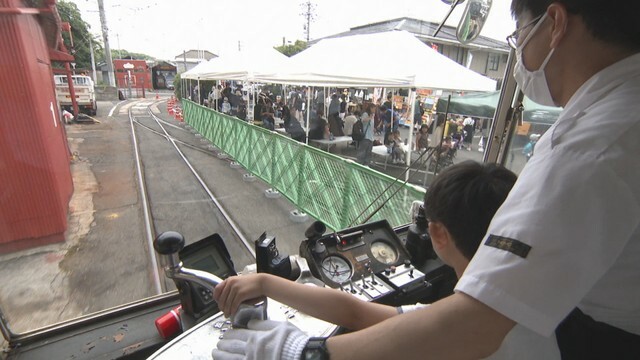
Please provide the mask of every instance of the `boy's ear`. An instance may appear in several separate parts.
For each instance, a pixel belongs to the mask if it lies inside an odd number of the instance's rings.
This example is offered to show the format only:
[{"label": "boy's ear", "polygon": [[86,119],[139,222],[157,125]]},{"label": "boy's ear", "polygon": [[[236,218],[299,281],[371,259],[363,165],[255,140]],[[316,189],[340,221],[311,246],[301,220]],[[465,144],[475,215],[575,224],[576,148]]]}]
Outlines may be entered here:
[{"label": "boy's ear", "polygon": [[448,231],[444,225],[440,222],[429,222],[429,232],[434,248],[439,249],[443,249],[448,246],[450,240],[450,236]]}]

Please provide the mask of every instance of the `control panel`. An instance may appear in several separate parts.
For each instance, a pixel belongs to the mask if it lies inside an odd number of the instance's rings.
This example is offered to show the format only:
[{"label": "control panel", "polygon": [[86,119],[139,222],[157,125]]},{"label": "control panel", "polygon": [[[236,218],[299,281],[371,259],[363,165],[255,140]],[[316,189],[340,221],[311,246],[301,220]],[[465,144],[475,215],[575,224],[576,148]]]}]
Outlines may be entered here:
[{"label": "control panel", "polygon": [[410,257],[400,239],[385,219],[321,236],[313,236],[302,242],[299,255],[308,260],[310,271],[328,286],[342,290],[364,300],[399,305],[406,302],[417,301],[429,291],[430,284],[424,280],[424,273],[411,266]]}]

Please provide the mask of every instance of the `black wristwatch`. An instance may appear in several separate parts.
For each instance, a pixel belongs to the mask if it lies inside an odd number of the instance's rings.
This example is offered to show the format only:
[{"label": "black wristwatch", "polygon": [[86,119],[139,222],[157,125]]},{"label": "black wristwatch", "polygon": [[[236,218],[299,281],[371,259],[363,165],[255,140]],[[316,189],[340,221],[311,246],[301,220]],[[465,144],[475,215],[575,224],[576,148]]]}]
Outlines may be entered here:
[{"label": "black wristwatch", "polygon": [[302,352],[301,360],[329,360],[329,353],[326,346],[327,337],[311,337]]}]

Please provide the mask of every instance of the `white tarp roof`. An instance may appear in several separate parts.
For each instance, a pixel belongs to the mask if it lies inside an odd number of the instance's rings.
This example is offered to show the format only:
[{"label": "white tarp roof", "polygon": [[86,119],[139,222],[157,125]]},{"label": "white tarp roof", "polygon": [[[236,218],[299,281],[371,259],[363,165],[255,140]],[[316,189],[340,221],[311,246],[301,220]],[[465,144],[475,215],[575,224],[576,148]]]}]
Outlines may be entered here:
[{"label": "white tarp roof", "polygon": [[265,74],[270,74],[283,71],[286,67],[289,60],[285,55],[270,47],[260,49],[254,48],[223,54],[221,56],[200,64],[182,75],[182,78],[198,80],[234,80],[251,81],[255,73],[259,72]]},{"label": "white tarp roof", "polygon": [[274,74],[256,73],[253,80],[261,82],[316,86],[333,86],[427,88],[449,90],[482,91],[495,91],[497,82],[468,69],[434,50],[406,31],[391,31],[381,33],[358,35],[323,40],[291,58],[286,71]]},{"label": "white tarp roof", "polygon": [[[204,60],[203,60],[191,69],[181,74],[181,78],[186,79],[197,79],[194,77],[188,77],[193,74],[197,74],[204,68],[205,68],[208,61]],[[210,59],[212,60],[216,59],[215,57],[214,59]]]}]

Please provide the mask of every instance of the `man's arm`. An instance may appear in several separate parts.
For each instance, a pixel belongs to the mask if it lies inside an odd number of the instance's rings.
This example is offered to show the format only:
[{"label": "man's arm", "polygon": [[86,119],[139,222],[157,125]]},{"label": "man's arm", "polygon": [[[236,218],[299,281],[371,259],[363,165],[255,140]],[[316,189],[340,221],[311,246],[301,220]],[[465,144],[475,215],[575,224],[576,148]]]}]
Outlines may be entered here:
[{"label": "man's arm", "polygon": [[404,359],[477,359],[487,357],[499,348],[504,338],[516,323],[464,293],[456,293],[425,308],[394,317],[360,331],[329,338],[327,344],[332,360],[379,359],[399,358]]}]

